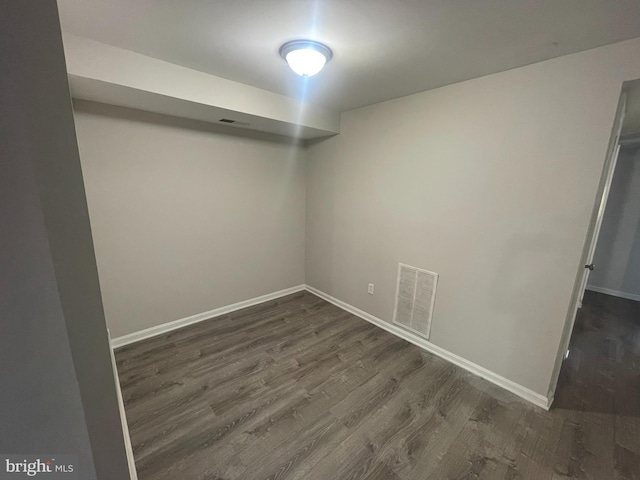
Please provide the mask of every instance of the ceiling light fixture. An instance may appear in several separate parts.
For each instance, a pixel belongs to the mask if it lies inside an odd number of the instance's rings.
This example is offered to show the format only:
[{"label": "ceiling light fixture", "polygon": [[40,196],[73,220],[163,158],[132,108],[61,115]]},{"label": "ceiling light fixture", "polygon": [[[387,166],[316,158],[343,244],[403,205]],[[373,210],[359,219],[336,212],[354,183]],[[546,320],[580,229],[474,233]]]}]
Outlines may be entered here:
[{"label": "ceiling light fixture", "polygon": [[292,70],[297,74],[305,77],[309,77],[317,74],[332,57],[332,52],[325,44],[310,40],[294,40],[286,43],[280,48],[280,54],[287,62]]}]

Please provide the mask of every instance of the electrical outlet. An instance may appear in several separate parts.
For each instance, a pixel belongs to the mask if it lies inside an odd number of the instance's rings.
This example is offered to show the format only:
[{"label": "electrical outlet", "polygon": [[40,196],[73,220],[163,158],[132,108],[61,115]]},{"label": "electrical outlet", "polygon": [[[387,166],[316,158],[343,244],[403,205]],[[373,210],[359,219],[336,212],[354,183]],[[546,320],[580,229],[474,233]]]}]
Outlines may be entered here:
[{"label": "electrical outlet", "polygon": [[368,286],[368,294],[373,295],[374,295],[374,285],[373,283],[369,283]]}]

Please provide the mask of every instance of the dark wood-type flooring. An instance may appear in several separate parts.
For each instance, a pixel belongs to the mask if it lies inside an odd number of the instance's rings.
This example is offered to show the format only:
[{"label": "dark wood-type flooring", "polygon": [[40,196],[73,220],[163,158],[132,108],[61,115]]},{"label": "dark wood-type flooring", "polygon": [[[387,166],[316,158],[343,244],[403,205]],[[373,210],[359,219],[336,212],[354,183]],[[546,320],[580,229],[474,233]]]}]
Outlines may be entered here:
[{"label": "dark wood-type flooring", "polygon": [[569,359],[565,362],[553,410],[545,411],[304,291],[198,324],[119,349],[116,356],[140,480],[287,479],[343,480],[348,479],[392,480],[401,479],[640,479],[640,303],[589,293],[578,319]]}]

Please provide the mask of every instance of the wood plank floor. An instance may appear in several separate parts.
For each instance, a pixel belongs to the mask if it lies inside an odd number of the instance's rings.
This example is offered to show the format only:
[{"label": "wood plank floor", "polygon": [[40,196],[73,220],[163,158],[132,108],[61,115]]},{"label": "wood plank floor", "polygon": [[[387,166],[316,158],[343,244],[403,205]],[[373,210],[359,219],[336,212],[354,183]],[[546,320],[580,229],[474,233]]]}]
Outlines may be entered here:
[{"label": "wood plank floor", "polygon": [[590,293],[579,317],[569,359],[565,362],[554,409],[548,413],[304,291],[144,341],[118,350],[116,357],[140,480],[269,479],[369,480],[430,479],[640,479],[640,326],[638,304],[620,304]]}]

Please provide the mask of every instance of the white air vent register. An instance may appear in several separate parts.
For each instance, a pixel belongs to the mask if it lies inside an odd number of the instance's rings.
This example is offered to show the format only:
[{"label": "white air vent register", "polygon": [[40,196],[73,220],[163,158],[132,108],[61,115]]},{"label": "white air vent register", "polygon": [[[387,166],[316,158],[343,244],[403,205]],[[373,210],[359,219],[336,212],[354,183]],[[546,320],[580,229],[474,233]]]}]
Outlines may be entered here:
[{"label": "white air vent register", "polygon": [[414,333],[427,339],[429,338],[437,284],[439,274],[400,263],[398,273],[396,299],[393,322]]}]

